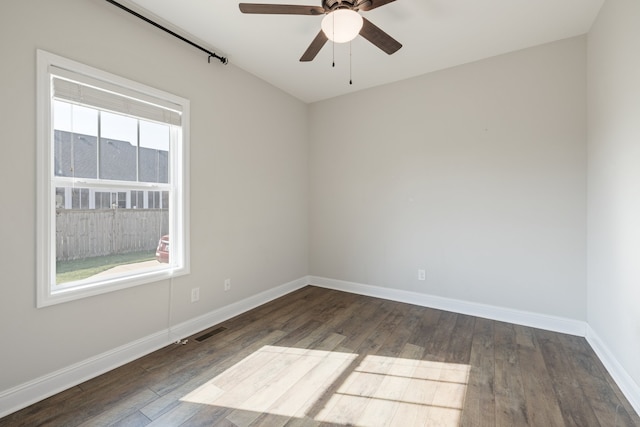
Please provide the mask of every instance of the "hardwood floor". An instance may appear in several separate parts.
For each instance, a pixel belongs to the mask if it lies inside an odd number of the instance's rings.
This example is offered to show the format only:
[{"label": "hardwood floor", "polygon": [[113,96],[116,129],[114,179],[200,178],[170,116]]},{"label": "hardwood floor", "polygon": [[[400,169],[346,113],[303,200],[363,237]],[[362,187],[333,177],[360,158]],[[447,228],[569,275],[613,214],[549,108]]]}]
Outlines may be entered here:
[{"label": "hardwood floor", "polygon": [[[309,426],[340,425],[375,426],[640,426],[640,420],[584,339],[551,332],[395,302],[308,286],[189,338],[186,345],[172,345],[1,419],[0,426]],[[195,340],[209,331],[211,336],[201,341]]]}]

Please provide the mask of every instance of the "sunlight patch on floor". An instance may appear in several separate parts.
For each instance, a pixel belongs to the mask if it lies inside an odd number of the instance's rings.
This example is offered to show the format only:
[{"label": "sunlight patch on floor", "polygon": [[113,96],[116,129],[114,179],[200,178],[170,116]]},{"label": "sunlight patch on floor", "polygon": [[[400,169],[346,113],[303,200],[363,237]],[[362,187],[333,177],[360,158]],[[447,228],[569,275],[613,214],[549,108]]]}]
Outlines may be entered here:
[{"label": "sunlight patch on floor", "polygon": [[351,425],[366,426],[395,425],[400,426],[423,425],[427,420],[429,425],[458,426],[460,419],[470,371],[470,367],[466,365],[369,355],[353,371],[315,419],[319,421]]},{"label": "sunlight patch on floor", "polygon": [[180,400],[189,402],[227,407],[256,412],[265,412],[292,417],[309,409],[326,389],[335,381],[357,356],[356,354],[270,346],[266,346],[185,396]]},{"label": "sunlight patch on floor", "polygon": [[464,401],[470,370],[470,366],[404,358],[369,355],[362,357],[352,353],[271,346],[265,346],[216,377],[184,396],[181,401],[234,409],[226,418],[239,425],[245,425],[263,414],[296,418],[307,418],[324,422],[364,426],[397,425],[407,426],[426,421],[445,426],[458,425]]}]

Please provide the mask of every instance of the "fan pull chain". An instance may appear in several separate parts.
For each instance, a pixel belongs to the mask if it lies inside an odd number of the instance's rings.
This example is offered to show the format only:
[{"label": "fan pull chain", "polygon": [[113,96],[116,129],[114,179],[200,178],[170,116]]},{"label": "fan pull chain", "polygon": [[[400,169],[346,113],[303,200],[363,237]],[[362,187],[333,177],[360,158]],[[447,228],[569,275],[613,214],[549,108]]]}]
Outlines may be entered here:
[{"label": "fan pull chain", "polygon": [[352,43],[350,40],[349,45],[349,56],[350,62],[349,66],[350,78],[349,83],[350,85],[354,84],[352,82]]},{"label": "fan pull chain", "polygon": [[332,42],[332,67],[336,68],[335,67],[335,41],[334,43],[335,37],[335,14],[332,14],[333,25],[332,26],[332,35],[333,33]]}]

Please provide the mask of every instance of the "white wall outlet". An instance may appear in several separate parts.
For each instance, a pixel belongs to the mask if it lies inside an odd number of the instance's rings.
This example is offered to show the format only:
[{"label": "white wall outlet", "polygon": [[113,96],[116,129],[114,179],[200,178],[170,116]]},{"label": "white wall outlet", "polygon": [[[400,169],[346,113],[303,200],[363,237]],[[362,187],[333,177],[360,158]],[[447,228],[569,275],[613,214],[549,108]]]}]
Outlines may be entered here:
[{"label": "white wall outlet", "polygon": [[423,281],[427,280],[426,279],[426,270],[422,269],[419,269],[418,272],[418,280]]},{"label": "white wall outlet", "polygon": [[192,288],[191,293],[191,302],[193,303],[199,300],[199,293],[200,289],[198,288]]},{"label": "white wall outlet", "polygon": [[225,291],[229,291],[231,287],[231,279],[225,279],[224,284],[224,289]]}]

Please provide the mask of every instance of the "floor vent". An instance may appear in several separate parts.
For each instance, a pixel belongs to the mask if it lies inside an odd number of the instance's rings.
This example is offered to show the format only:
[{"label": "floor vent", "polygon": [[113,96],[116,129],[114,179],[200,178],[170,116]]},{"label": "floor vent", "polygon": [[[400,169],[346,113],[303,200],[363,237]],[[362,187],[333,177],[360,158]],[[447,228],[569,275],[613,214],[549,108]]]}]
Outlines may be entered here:
[{"label": "floor vent", "polygon": [[213,336],[226,330],[228,328],[223,327],[219,327],[201,335],[199,337],[195,338],[196,341],[201,342]]}]

